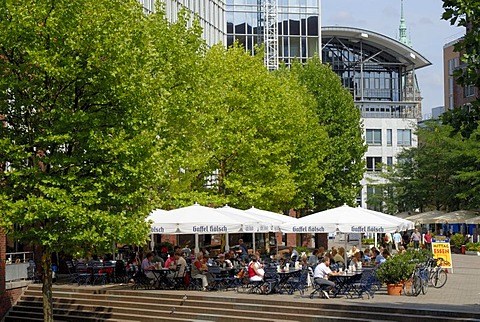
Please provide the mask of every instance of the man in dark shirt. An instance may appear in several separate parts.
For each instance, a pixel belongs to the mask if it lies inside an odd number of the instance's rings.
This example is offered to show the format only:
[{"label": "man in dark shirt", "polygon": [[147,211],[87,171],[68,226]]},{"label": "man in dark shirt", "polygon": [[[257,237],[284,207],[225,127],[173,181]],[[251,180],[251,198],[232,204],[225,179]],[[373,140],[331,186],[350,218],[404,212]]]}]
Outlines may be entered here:
[{"label": "man in dark shirt", "polygon": [[244,262],[248,261],[248,251],[245,244],[244,245],[243,239],[239,239],[238,241],[239,245],[239,250],[236,252],[239,253],[240,260],[244,261]]}]

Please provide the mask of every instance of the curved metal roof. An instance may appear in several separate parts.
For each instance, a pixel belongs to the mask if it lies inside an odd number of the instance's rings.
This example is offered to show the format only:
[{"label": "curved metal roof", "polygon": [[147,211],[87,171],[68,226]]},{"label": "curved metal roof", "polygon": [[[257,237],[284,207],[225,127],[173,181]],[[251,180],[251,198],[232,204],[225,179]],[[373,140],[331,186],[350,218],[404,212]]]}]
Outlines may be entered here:
[{"label": "curved metal roof", "polygon": [[378,49],[379,51],[383,51],[396,58],[401,63],[407,65],[407,69],[419,69],[431,65],[431,62],[415,50],[396,40],[381,34],[368,30],[358,28],[350,27],[327,26],[322,28],[322,37],[334,37],[346,39],[352,42],[357,42],[361,41],[365,44]]}]

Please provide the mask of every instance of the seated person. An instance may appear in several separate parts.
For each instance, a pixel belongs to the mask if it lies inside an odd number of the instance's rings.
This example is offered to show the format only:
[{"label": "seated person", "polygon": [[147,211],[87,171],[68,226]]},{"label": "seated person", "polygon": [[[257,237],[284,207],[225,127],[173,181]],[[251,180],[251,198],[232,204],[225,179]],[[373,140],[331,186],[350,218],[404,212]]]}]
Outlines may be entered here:
[{"label": "seated person", "polygon": [[202,290],[206,292],[208,285],[208,278],[207,276],[208,268],[206,264],[206,260],[203,257],[203,255],[199,255],[197,259],[192,263],[191,268],[191,277],[194,279],[201,279],[202,281]]},{"label": "seated person", "polygon": [[328,292],[335,287],[335,282],[328,280],[328,277],[334,275],[340,275],[341,273],[331,271],[330,267],[330,258],[327,256],[325,256],[322,263],[317,265],[314,271],[314,281],[320,288],[322,292],[324,297],[328,299],[329,297]]},{"label": "seated person", "polygon": [[309,256],[308,261],[308,265],[313,266],[318,264],[318,258],[317,253],[318,255],[318,250],[315,249],[311,255]]},{"label": "seated person", "polygon": [[348,257],[351,258],[355,255],[358,251],[357,247],[355,245],[353,246],[352,247],[352,248],[347,254]]},{"label": "seated person", "polygon": [[[182,255],[182,253],[176,252],[178,253],[174,253],[174,259],[173,264],[174,265],[169,268],[176,270],[174,271],[169,273],[167,276],[168,279],[172,279],[176,277],[183,277],[185,270],[187,264],[186,261]],[[177,267],[179,267],[178,273],[177,271]]]},{"label": "seated person", "polygon": [[248,272],[250,281],[262,281],[264,277],[264,271],[263,266],[259,261],[260,257],[257,255],[252,256],[252,260],[248,265]]},{"label": "seated person", "polygon": [[152,252],[148,252],[142,262],[141,267],[145,275],[150,279],[155,279],[155,274],[151,271],[156,268],[153,262],[154,257],[154,253]]},{"label": "seated person", "polygon": [[345,261],[344,257],[345,253],[345,249],[343,247],[339,247],[337,254],[334,257],[335,263],[342,263],[344,267],[345,265]]},{"label": "seated person", "polygon": [[363,252],[364,256],[364,262],[366,262],[367,263],[371,261],[371,256],[370,258],[371,251],[370,253],[370,248],[367,247]]},{"label": "seated person", "polygon": [[175,267],[175,261],[174,252],[170,252],[166,261],[165,262],[164,267],[167,268],[174,269]]},{"label": "seated person", "polygon": [[290,259],[293,263],[294,262],[299,260],[299,255],[298,251],[294,248],[292,247],[294,246],[289,246],[289,249]]},{"label": "seated person", "polygon": [[227,256],[223,254],[219,254],[218,256],[217,263],[220,268],[225,269],[231,269],[233,266],[230,260],[225,257]]},{"label": "seated person", "polygon": [[[387,259],[383,256],[383,252],[381,255],[378,250],[375,250],[374,252],[376,256],[375,257],[375,263],[377,266],[382,264]],[[387,252],[388,254],[388,251]]]},{"label": "seated person", "polygon": [[361,271],[362,269],[362,253],[363,252],[359,251],[355,253],[350,262],[349,269],[351,269],[353,271]]}]

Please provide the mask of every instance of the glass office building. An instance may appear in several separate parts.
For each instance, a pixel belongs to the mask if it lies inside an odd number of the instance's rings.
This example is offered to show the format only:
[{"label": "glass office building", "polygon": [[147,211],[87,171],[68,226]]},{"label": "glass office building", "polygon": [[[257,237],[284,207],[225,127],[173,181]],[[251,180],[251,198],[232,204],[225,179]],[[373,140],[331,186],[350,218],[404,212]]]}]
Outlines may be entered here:
[{"label": "glass office building", "polygon": [[199,18],[200,24],[203,30],[202,38],[205,40],[208,46],[212,46],[220,42],[225,44],[226,40],[226,36],[225,31],[226,27],[225,16],[225,0],[138,0],[143,6],[146,13],[153,12],[155,9],[155,5],[156,1],[163,2],[165,6],[166,16],[169,21],[174,22],[177,18],[180,11],[185,8],[193,15]]},{"label": "glass office building", "polygon": [[[295,57],[303,61],[319,52],[321,47],[320,10],[320,0],[278,0],[274,1],[262,0],[226,0],[227,43],[228,47],[237,41],[253,54],[257,45],[264,44],[269,29],[274,29],[277,36],[276,43],[276,53],[279,62],[285,62],[288,66]],[[269,2],[276,6],[272,10],[264,9]],[[269,22],[275,21],[275,25]]]}]

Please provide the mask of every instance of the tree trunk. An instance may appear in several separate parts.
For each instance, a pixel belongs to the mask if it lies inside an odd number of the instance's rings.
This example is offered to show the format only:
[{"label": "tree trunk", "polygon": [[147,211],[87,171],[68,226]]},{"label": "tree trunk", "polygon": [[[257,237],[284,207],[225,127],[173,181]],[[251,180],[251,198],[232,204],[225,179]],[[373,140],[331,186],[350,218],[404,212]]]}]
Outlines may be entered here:
[{"label": "tree trunk", "polygon": [[45,249],[44,250],[42,256],[42,277],[43,285],[42,290],[43,300],[44,322],[53,322],[53,314],[52,291],[52,271],[51,252]]}]

